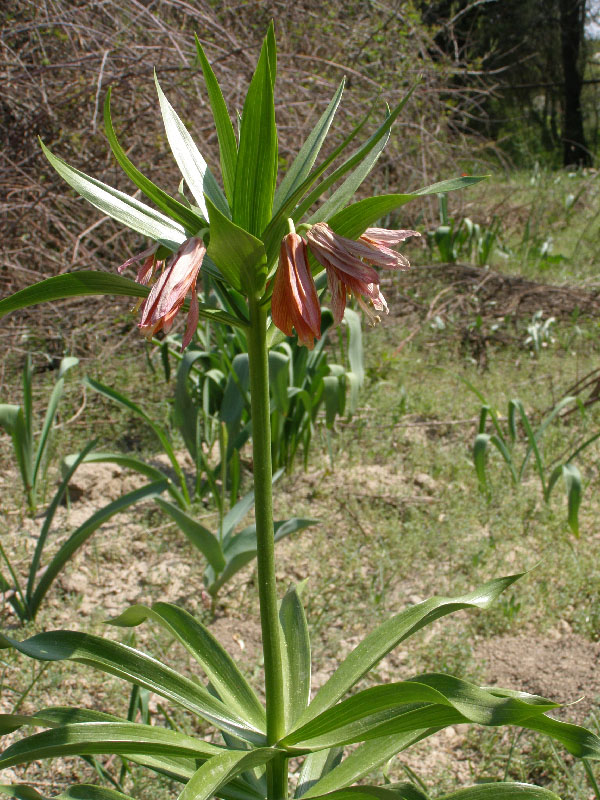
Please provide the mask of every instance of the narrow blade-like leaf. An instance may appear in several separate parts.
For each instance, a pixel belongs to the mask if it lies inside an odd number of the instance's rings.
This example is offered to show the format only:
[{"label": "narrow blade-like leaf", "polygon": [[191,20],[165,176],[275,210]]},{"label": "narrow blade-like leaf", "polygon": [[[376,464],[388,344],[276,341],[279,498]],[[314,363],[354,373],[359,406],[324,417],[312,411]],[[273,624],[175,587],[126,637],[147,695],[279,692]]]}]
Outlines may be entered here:
[{"label": "narrow blade-like leaf", "polygon": [[253,235],[259,237],[268,224],[271,217],[275,184],[278,151],[272,79],[268,53],[268,41],[265,39],[256,69],[248,90],[243,110],[240,131],[240,137],[236,169],[232,218],[235,223]]},{"label": "narrow blade-like leaf", "polygon": [[169,515],[181,531],[197,550],[201,553],[216,572],[222,571],[225,566],[225,560],[221,546],[216,535],[202,525],[180,508],[158,496],[155,501],[163,511]]},{"label": "narrow blade-like leaf", "polygon": [[105,132],[114,155],[126,174],[141,191],[172,219],[182,225],[186,229],[188,236],[193,236],[199,231],[203,224],[203,219],[187,207],[170,196],[139,171],[130,160],[118,141],[112,122],[110,108],[111,90],[109,87],[104,104],[104,118]]},{"label": "narrow blade-like leaf", "polygon": [[384,623],[369,635],[347,656],[334,673],[318,692],[298,723],[304,724],[332,705],[389,652],[411,635],[440,617],[465,608],[487,608],[507,588],[523,575],[518,574],[503,578],[491,580],[475,591],[457,598],[432,598],[405,610]]},{"label": "narrow blade-like leaf", "polygon": [[159,661],[129,646],[88,634],[72,631],[53,631],[34,636],[21,642],[0,634],[0,648],[14,648],[23,654],[40,661],[53,661],[70,660],[82,663],[145,688],[200,716],[241,739],[260,745],[265,743],[264,735],[249,726],[232,712],[218,699],[197,683],[183,676]]},{"label": "narrow blade-like leaf", "polygon": [[285,595],[280,605],[279,616],[281,632],[281,648],[284,688],[284,707],[286,730],[291,730],[295,722],[305,710],[310,699],[311,669],[311,657],[309,633],[306,618],[297,587],[292,587]]},{"label": "narrow blade-like leaf", "polygon": [[137,626],[148,618],[153,619],[177,638],[202,667],[221,699],[241,717],[260,730],[265,727],[265,714],[264,709],[256,695],[227,652],[204,626],[187,612],[171,604],[157,602],[150,608],[144,605],[133,606],[115,619],[111,620],[111,624],[126,627]]},{"label": "narrow blade-like leaf", "polygon": [[177,164],[204,218],[209,219],[205,199],[205,194],[220,209],[223,214],[229,215],[229,209],[226,198],[209,170],[205,160],[198,149],[187,129],[169,102],[162,90],[155,73],[155,84],[168,141]]},{"label": "narrow blade-like leaf", "polygon": [[219,789],[224,786],[241,773],[245,771],[265,764],[278,754],[278,750],[270,748],[260,748],[250,751],[230,751],[214,757],[200,767],[180,794],[178,800],[205,800],[219,793]]},{"label": "narrow blade-like leaf", "polygon": [[101,182],[70,166],[60,158],[52,154],[50,150],[41,143],[43,151],[53,167],[69,185],[92,205],[104,213],[139,233],[161,243],[174,252],[187,238],[184,227],[175,222],[168,217],[135,199]]},{"label": "narrow blade-like leaf", "polygon": [[230,205],[233,203],[235,175],[237,158],[237,144],[233,127],[219,84],[201,46],[197,36],[195,37],[197,52],[208,93],[219,143],[222,176],[225,192]]}]

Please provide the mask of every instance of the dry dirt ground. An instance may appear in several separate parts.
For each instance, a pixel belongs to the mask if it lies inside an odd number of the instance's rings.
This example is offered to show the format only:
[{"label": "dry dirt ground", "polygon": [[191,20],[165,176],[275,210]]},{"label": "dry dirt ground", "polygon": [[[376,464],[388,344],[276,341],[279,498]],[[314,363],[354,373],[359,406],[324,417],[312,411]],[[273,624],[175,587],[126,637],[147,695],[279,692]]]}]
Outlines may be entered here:
[{"label": "dry dirt ground", "polygon": [[[115,517],[102,527],[67,566],[48,595],[41,620],[44,629],[69,628],[88,630],[122,639],[122,630],[102,627],[101,622],[134,603],[161,599],[181,604],[191,611],[203,611],[202,570],[182,536],[174,532],[166,537],[160,521],[153,530],[138,524],[139,512],[133,510]],[[525,634],[479,639],[474,648],[475,659],[482,663],[485,682],[506,687],[515,687],[571,704],[561,711],[561,718],[580,723],[600,695],[600,643],[592,643],[573,633],[565,621],[543,638],[533,630]],[[436,482],[426,474],[416,474],[407,482],[383,466],[369,465],[333,472],[326,469],[293,475],[281,496],[314,516],[326,516],[333,531],[342,520],[343,496],[336,490],[343,473],[344,495],[362,495],[367,501],[376,498],[398,506],[414,503],[435,503]],[[238,574],[226,590],[211,630],[249,675],[260,678],[260,631],[255,607],[248,600],[255,570],[251,565]],[[74,479],[71,511],[61,510],[56,523],[58,534],[52,543],[55,548],[69,531],[102,505],[141,484],[144,479],[111,465],[82,465]],[[451,727],[410,751],[402,760],[421,774],[442,771],[457,783],[469,782],[477,773],[471,749],[465,744],[466,726]],[[29,712],[48,704],[71,704],[116,711],[106,682],[82,666],[62,674],[58,687],[53,681],[37,688],[24,701],[20,711]],[[311,569],[311,530],[279,544],[280,578],[302,579]],[[338,658],[357,644],[361,636],[337,631],[334,653],[325,647],[313,676],[314,690],[326,680]],[[30,555],[34,547],[40,520],[15,521],[15,525],[4,534],[5,547],[17,543]],[[55,764],[50,782],[55,787],[81,777],[87,767],[74,758]],[[396,680],[402,675],[407,653],[401,647],[384,661],[378,671],[380,679]],[[136,646],[168,661],[173,653],[160,654],[151,626],[146,624],[135,630]],[[38,763],[25,771],[18,769],[4,772],[2,781],[27,780],[48,785],[48,775]],[[417,603],[430,593],[414,579],[403,602]],[[5,691],[0,698],[0,712],[13,711],[14,695]],[[14,630],[16,621],[5,604],[3,625]],[[157,710],[157,698],[152,699],[151,709]],[[366,633],[370,619],[361,624]],[[373,531],[363,530],[367,540]]]}]

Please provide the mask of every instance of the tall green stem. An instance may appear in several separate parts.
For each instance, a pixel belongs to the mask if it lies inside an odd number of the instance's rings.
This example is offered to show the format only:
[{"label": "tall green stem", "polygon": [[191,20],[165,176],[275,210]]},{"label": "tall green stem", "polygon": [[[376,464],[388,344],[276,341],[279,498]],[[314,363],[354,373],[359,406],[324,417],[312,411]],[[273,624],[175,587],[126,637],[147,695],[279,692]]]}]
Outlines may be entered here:
[{"label": "tall green stem", "polygon": [[[274,554],[274,529],[273,525],[270,402],[266,329],[267,312],[252,297],[249,301],[250,325],[247,335],[250,376],[255,505],[257,541],[257,565],[260,611],[264,658],[267,728],[267,740],[270,745],[275,743],[285,735],[283,674],[281,656]],[[267,770],[269,800],[287,800],[287,764],[284,757],[271,760]]]}]

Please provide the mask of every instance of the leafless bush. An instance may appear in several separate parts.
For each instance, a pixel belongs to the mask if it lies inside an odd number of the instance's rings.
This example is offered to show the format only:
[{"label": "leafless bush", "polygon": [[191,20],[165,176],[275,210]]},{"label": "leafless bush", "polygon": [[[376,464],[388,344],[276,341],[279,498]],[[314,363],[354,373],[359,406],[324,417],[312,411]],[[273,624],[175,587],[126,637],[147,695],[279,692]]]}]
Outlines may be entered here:
[{"label": "leafless bush", "polygon": [[[486,88],[470,81],[468,89],[449,91],[450,79],[464,66],[446,61],[406,0],[379,2],[328,0],[288,3],[283,0],[261,0],[245,3],[220,0],[7,0],[0,39],[0,121],[3,137],[0,159],[0,228],[3,256],[0,268],[0,295],[4,296],[39,278],[81,268],[109,268],[142,246],[139,237],[118,227],[68,190],[41,155],[37,136],[70,163],[128,192],[132,188],[112,157],[103,135],[102,106],[107,88],[113,86],[113,118],[122,143],[135,164],[157,182],[175,192],[179,178],[164,135],[152,80],[154,67],[169,97],[190,128],[212,167],[218,165],[217,144],[207,100],[195,61],[194,32],[198,35],[219,78],[230,110],[240,109],[266,26],[274,18],[279,48],[277,111],[282,165],[290,162],[304,137],[325,106],[343,75],[347,75],[347,91],[333,133],[340,138],[366,111],[379,94],[393,105],[420,75],[422,83],[393,132],[392,139],[371,180],[370,191],[402,191],[461,171],[456,162],[473,154],[473,141],[466,138],[469,115],[476,114],[478,101]],[[67,309],[76,328],[99,332],[79,314],[84,305],[75,299]],[[29,327],[33,317],[26,314],[13,321],[19,331]],[[64,315],[48,324],[65,337]],[[375,117],[383,115],[384,107],[380,101]]]}]

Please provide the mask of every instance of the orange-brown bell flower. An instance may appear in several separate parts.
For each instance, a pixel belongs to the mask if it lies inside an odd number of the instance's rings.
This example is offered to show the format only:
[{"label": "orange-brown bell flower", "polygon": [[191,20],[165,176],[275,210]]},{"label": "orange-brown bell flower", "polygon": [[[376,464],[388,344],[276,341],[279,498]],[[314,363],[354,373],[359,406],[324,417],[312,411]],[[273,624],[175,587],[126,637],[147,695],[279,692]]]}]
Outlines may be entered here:
[{"label": "orange-brown bell flower", "polygon": [[271,311],[273,322],[287,336],[292,336],[292,328],[296,329],[299,342],[310,349],[314,348],[314,340],[321,337],[321,314],[320,305],[307,257],[306,244],[300,235],[290,232],[284,238],[281,245],[279,263],[275,278],[273,289]]}]

